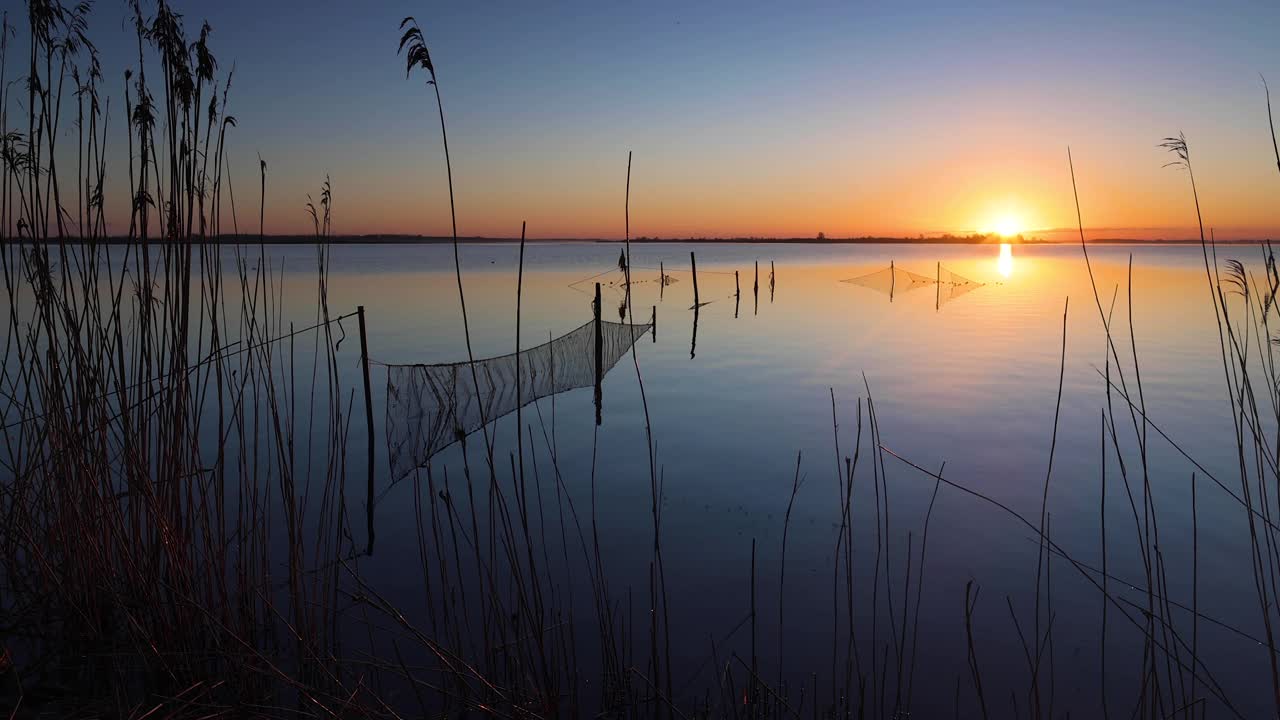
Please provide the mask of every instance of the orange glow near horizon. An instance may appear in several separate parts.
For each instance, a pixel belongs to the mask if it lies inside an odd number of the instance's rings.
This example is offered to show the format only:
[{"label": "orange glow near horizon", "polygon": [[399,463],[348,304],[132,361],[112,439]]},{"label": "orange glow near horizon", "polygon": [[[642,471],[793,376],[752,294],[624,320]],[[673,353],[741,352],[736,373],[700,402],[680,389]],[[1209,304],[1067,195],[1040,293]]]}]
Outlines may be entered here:
[{"label": "orange glow near horizon", "polygon": [[1010,238],[1018,235],[1023,232],[1023,228],[1018,219],[1012,216],[1007,215],[1000,218],[992,225],[991,230],[997,234],[1005,238]]},{"label": "orange glow near horizon", "polygon": [[[992,232],[1054,242],[1078,242],[1075,205],[1065,151],[1007,120],[977,127],[963,147],[906,134],[897,126],[876,130],[877,143],[842,141],[834,130],[805,144],[774,143],[745,154],[731,138],[718,145],[694,142],[677,126],[661,138],[637,144],[630,182],[630,236],[669,239],[732,238],[910,238]],[[524,220],[531,239],[622,239],[627,152],[615,146],[564,141],[554,158],[537,148],[497,160],[477,134],[454,155],[457,226],[460,237],[517,238]],[[1148,130],[1115,136],[1107,127],[1079,133],[1074,159],[1086,239],[1195,239],[1199,234],[1186,174],[1163,167],[1168,155],[1144,140],[1160,131],[1155,124]],[[336,233],[449,236],[450,198],[438,142],[430,136],[407,151],[341,167],[332,174]],[[1280,174],[1257,159],[1252,145],[1214,145],[1197,174],[1205,220],[1222,240],[1280,237]],[[267,235],[312,232],[302,199],[316,191],[314,178],[281,159],[267,180],[265,223]],[[240,229],[256,229],[258,177],[237,171],[234,180]],[[128,183],[107,204],[113,232],[128,231]],[[754,135],[732,124],[726,132],[746,147]],[[223,227],[235,227],[229,202],[223,202]],[[237,159],[236,167],[256,167],[257,155]],[[517,133],[508,144],[521,147],[527,137]],[[241,197],[255,198],[247,211]]]},{"label": "orange glow near horizon", "polygon": [[[767,168],[742,159],[706,161],[708,166],[733,165],[723,172],[692,174],[681,158],[667,157],[658,165],[633,169],[630,204],[630,237],[678,239],[754,237],[759,238],[815,238],[820,232],[830,239],[865,237],[906,238],[995,233],[1002,237],[1077,242],[1075,209],[1065,171],[1056,157],[1042,157],[1000,180],[1001,170],[965,157],[931,175],[912,174],[914,167],[877,166],[865,172],[875,180],[831,172],[796,178],[782,161]],[[456,183],[458,232],[461,237],[518,238],[522,221],[527,221],[530,239],[623,238],[622,185],[609,166],[567,173],[561,183],[523,184],[535,170],[478,172]],[[1115,179],[1106,166],[1075,161],[1087,239],[1116,238],[1140,240],[1196,238],[1198,234],[1185,176],[1159,168],[1163,157],[1153,156],[1150,170]],[[334,177],[334,196],[343,201],[334,215],[338,234],[449,236],[449,191],[435,165],[425,162],[379,177],[379,169],[354,168]],[[1280,205],[1266,195],[1280,183],[1255,174],[1246,188],[1232,173],[1222,172],[1231,181],[1200,188],[1207,221],[1215,219],[1218,239],[1263,239],[1280,234]],[[301,177],[266,188],[266,234],[310,233],[310,221],[296,199],[315,190]],[[989,200],[1014,182],[1027,186],[1016,204]],[[124,232],[129,224],[124,211],[108,219],[113,231]],[[237,174],[235,194],[253,196],[251,185]],[[233,227],[229,203],[224,203],[223,226]],[[246,212],[240,207],[239,228],[245,230]],[[770,183],[755,181],[763,175],[780,178]],[[128,207],[127,198],[109,208]]]}]

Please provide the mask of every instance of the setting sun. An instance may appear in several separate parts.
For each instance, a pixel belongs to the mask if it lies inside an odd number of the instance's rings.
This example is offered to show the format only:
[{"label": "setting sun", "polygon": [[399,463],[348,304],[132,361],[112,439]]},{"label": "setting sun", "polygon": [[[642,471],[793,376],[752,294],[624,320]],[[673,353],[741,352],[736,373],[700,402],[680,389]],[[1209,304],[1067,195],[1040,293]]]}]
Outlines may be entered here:
[{"label": "setting sun", "polygon": [[1021,225],[1017,219],[1011,216],[1004,216],[996,221],[993,228],[995,232],[1004,237],[1012,237],[1021,234],[1022,230]]}]

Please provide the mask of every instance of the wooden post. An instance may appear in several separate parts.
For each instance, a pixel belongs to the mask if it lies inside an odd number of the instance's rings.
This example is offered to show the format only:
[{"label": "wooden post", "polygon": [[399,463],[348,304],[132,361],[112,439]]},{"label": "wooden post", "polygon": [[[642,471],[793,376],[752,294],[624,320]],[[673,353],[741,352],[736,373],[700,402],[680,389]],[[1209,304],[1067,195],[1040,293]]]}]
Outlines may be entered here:
[{"label": "wooden post", "polygon": [[660,300],[665,292],[666,279],[664,267],[662,261],[660,261]]},{"label": "wooden post", "polygon": [[891,260],[891,278],[890,299],[892,303],[896,282],[896,272],[894,268],[894,262],[895,261]]},{"label": "wooden post", "polygon": [[602,313],[601,285],[597,282],[595,286],[594,318],[595,354],[595,370],[594,391],[596,411],[596,423],[598,427],[602,422],[602,374],[603,352]]},{"label": "wooden post", "polygon": [[653,342],[656,343],[656,305],[652,306],[651,325],[651,331]]},{"label": "wooden post", "polygon": [[937,265],[935,285],[936,289],[935,310],[936,312],[940,307],[940,260]]},{"label": "wooden post", "polygon": [[364,306],[357,307],[365,400],[367,435],[367,518],[367,542],[366,553],[371,556],[375,537],[374,523],[375,479],[375,452],[374,429],[369,362],[367,347],[366,327]]},{"label": "wooden post", "polygon": [[696,336],[700,311],[700,307],[695,304],[694,311],[694,315],[692,329],[690,360],[694,359],[696,355]]},{"label": "wooden post", "polygon": [[696,271],[696,259],[693,251],[690,252],[693,284],[694,292],[695,308],[700,304],[698,291]]},{"label": "wooden post", "polygon": [[735,278],[735,296],[740,296],[739,271],[735,270],[734,272]]},{"label": "wooden post", "polygon": [[754,301],[753,314],[758,315],[758,296],[759,284],[758,280],[759,270],[759,265],[758,260],[756,260],[754,266],[753,300]]},{"label": "wooden post", "polygon": [[769,286],[770,292],[770,302],[772,303],[774,298],[775,280],[775,276],[774,261],[771,259],[770,264]]}]

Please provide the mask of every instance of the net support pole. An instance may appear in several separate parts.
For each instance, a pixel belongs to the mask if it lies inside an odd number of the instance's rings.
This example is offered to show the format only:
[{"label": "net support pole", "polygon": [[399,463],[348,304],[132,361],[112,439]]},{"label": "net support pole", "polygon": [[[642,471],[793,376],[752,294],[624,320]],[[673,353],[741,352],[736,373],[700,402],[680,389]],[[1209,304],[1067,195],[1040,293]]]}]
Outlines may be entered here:
[{"label": "net support pole", "polygon": [[759,269],[759,264],[757,259],[754,265],[753,299],[754,304],[753,307],[753,314],[758,314]]},{"label": "net support pole", "polygon": [[890,298],[892,303],[896,282],[896,272],[894,268],[894,262],[895,261],[891,260],[890,271],[891,269],[891,275]]},{"label": "net support pole", "polygon": [[940,307],[940,289],[941,285],[940,276],[940,260],[937,265],[935,285],[936,289],[935,310],[936,312]]},{"label": "net support pole", "polygon": [[367,437],[367,542],[366,553],[371,556],[375,538],[374,521],[375,488],[374,486],[375,460],[374,428],[369,361],[367,345],[365,310],[363,305],[357,307],[363,376]]},{"label": "net support pole", "polygon": [[595,363],[594,392],[597,426],[602,425],[602,384],[603,346],[601,285],[597,282],[595,286],[594,319],[594,356]]},{"label": "net support pole", "polygon": [[699,299],[696,270],[696,260],[694,252],[690,251],[691,265],[691,270],[694,293],[694,302],[695,308],[700,304]]},{"label": "net support pole", "polygon": [[651,325],[651,329],[652,339],[655,344],[656,342],[656,305],[652,306]]},{"label": "net support pole", "polygon": [[660,276],[659,280],[660,284],[660,300],[664,294],[666,282],[665,270],[662,261],[660,261]]},{"label": "net support pole", "polygon": [[735,278],[735,297],[740,296],[739,271],[735,270],[734,272]]}]

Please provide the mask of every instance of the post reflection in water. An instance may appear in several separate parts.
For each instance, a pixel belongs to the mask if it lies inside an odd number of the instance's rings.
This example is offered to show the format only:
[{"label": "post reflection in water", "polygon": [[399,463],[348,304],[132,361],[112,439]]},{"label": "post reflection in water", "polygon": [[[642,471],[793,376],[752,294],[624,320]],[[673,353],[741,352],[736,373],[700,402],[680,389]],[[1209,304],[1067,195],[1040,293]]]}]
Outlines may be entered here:
[{"label": "post reflection in water", "polygon": [[693,311],[694,311],[692,329],[692,333],[690,349],[690,360],[694,359],[696,355],[696,342],[700,305],[695,305]]}]

